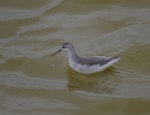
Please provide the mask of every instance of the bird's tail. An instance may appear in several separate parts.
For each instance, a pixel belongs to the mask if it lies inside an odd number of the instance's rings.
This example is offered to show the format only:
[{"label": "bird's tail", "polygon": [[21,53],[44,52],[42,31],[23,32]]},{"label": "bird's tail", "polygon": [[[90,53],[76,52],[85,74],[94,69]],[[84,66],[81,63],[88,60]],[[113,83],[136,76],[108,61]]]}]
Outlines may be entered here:
[{"label": "bird's tail", "polygon": [[113,59],[118,60],[120,60],[120,57],[119,56],[115,56],[114,58],[113,56]]}]

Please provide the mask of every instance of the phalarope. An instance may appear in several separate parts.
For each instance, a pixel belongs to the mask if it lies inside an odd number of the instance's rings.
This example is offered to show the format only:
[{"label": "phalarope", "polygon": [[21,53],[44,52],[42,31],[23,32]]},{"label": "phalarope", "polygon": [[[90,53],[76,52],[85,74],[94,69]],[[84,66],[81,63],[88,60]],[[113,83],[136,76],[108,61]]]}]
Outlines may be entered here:
[{"label": "phalarope", "polygon": [[121,58],[117,56],[115,57],[111,57],[99,56],[83,57],[77,55],[74,48],[72,44],[68,42],[64,42],[66,43],[63,43],[61,47],[58,51],[51,55],[53,56],[61,51],[67,51],[69,63],[69,66],[74,70],[80,73],[86,74],[90,74],[102,71],[104,70],[116,62]]}]

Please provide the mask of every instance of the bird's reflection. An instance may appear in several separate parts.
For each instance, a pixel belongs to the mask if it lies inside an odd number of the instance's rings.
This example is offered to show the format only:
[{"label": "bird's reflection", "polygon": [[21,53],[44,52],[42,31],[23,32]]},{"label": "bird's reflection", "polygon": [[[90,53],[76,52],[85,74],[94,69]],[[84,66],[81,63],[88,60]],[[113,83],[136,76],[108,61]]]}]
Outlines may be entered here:
[{"label": "bird's reflection", "polygon": [[115,91],[116,87],[119,83],[117,79],[118,78],[117,76],[117,72],[115,68],[111,67],[106,70],[100,73],[93,74],[87,75],[78,73],[70,69],[68,69],[68,88],[71,90],[82,90],[90,92],[99,93],[107,94],[111,94]]}]

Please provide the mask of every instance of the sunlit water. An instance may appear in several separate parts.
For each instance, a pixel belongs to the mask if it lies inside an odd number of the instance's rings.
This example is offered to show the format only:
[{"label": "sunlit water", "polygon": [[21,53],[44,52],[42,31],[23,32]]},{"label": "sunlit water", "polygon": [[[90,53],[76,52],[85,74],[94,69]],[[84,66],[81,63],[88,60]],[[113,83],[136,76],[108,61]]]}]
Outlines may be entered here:
[{"label": "sunlit water", "polygon": [[[120,2],[116,0],[112,1],[100,0],[64,0],[29,0],[24,1],[20,0],[1,0],[0,7],[0,114],[5,115],[18,115],[22,114],[27,115],[50,115],[92,115],[108,114],[115,115],[150,115],[150,109],[150,43],[150,1],[146,0],[139,1],[139,0],[130,1],[128,0]],[[67,56],[65,52],[60,53],[54,57],[51,56],[65,40],[71,42],[79,55],[85,55],[89,56],[96,55],[114,56],[119,55],[121,60],[106,70],[102,72],[90,75],[81,74],[71,70],[67,63]]]}]

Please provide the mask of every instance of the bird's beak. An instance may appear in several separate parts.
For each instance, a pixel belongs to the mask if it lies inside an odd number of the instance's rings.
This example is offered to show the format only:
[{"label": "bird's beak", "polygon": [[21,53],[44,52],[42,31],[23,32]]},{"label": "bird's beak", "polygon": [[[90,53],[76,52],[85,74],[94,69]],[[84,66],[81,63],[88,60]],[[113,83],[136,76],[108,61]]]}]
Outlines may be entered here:
[{"label": "bird's beak", "polygon": [[61,49],[59,50],[53,54],[51,55],[54,56],[55,55],[61,51],[63,51]]}]

